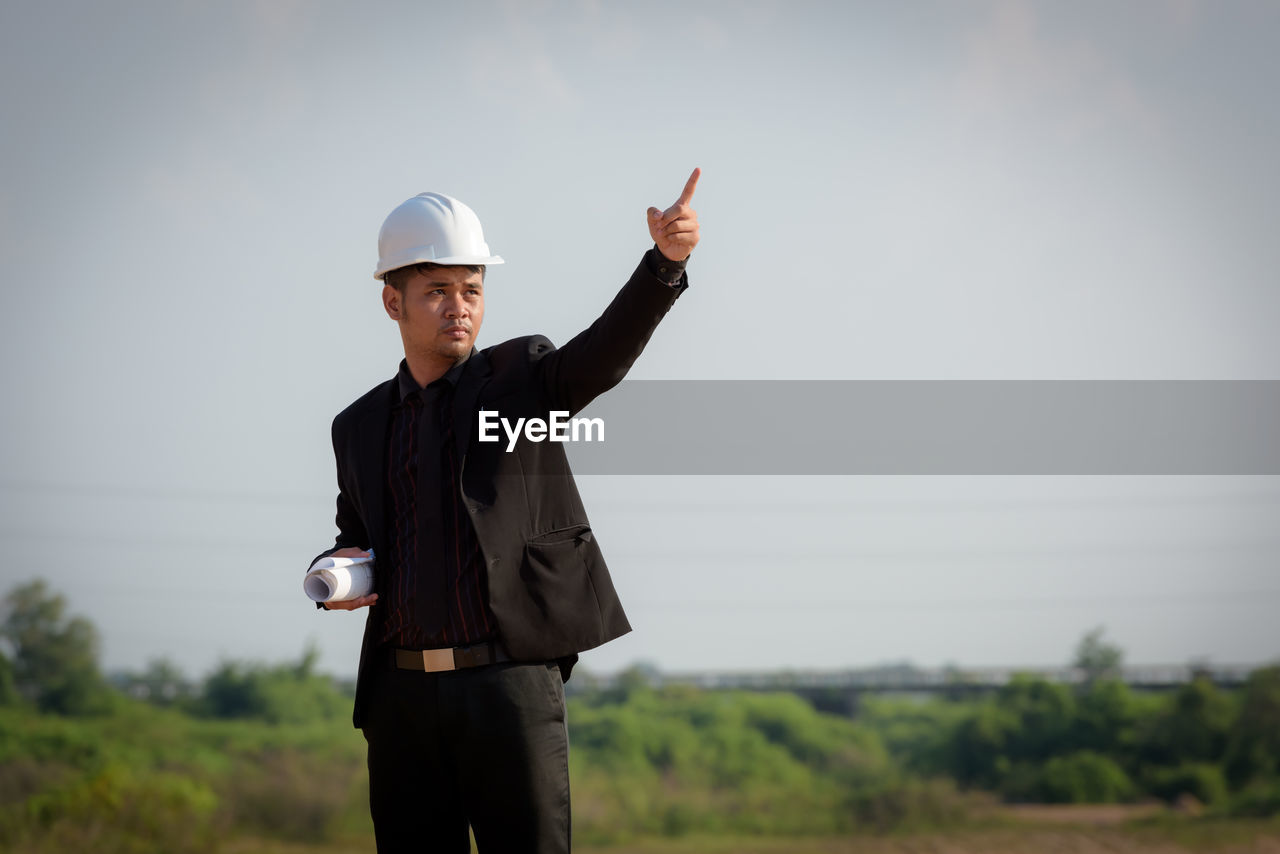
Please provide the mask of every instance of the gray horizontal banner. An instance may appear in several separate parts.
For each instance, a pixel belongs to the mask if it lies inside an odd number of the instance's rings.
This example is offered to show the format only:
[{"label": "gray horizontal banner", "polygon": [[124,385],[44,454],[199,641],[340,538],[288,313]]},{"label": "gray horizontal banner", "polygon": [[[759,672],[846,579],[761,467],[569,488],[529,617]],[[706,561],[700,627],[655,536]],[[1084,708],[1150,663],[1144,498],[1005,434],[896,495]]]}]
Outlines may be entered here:
[{"label": "gray horizontal banner", "polygon": [[577,417],[602,419],[604,441],[584,431],[566,445],[575,472],[582,474],[731,474],[768,475],[860,474],[1261,475],[1280,474],[1280,381],[627,381],[598,399]]}]

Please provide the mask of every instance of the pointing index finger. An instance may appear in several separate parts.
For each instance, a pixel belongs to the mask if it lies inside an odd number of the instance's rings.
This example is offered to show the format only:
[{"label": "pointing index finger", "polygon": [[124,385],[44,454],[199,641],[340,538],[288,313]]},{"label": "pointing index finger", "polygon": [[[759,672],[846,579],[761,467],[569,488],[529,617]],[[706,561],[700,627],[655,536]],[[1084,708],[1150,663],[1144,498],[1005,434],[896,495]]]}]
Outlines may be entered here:
[{"label": "pointing index finger", "polygon": [[700,168],[695,168],[686,183],[681,194],[676,203],[677,204],[688,204],[691,200],[701,173]]}]

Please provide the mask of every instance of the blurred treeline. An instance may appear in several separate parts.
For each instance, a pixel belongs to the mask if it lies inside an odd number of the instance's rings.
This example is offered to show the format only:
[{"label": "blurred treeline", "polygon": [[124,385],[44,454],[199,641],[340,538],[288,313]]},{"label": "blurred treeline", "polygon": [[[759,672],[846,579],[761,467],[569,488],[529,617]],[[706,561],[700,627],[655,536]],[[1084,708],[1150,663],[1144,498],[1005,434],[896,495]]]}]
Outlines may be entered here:
[{"label": "blurred treeline", "polygon": [[[821,713],[795,694],[704,691],[689,687],[652,688],[639,670],[623,676],[614,687],[574,696],[569,706],[575,835],[581,841],[616,841],[638,836],[707,833],[822,834],[950,827],[972,821],[996,801],[1090,803],[1161,800],[1215,816],[1280,815],[1280,666],[1256,670],[1242,689],[1226,691],[1200,680],[1169,693],[1136,693],[1112,676],[1120,657],[1094,634],[1076,652],[1092,678],[1081,686],[1063,686],[1025,675],[985,698],[863,698],[852,717]],[[209,852],[235,836],[317,843],[369,837],[363,738],[350,724],[350,688],[314,672],[314,653],[286,665],[226,663],[197,683],[164,661],[108,681],[97,668],[97,635],[90,622],[66,615],[64,599],[35,582],[10,591],[0,611],[0,851],[47,852],[71,850]]]}]

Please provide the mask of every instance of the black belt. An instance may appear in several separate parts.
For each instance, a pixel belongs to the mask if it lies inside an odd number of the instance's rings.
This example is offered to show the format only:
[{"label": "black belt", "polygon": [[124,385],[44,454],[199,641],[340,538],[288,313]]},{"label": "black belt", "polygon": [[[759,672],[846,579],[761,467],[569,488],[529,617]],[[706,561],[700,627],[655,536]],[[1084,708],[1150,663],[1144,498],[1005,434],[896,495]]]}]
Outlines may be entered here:
[{"label": "black belt", "polygon": [[464,647],[419,650],[397,648],[393,649],[393,661],[395,666],[400,669],[429,672],[443,672],[510,661],[510,657],[494,642],[486,642]]}]

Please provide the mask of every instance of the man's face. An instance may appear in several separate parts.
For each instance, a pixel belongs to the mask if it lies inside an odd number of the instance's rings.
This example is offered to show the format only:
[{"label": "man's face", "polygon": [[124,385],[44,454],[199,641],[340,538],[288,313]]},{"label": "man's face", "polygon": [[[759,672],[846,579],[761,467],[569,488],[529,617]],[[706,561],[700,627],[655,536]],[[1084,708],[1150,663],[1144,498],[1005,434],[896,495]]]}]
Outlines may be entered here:
[{"label": "man's face", "polygon": [[415,270],[404,286],[402,293],[392,286],[384,286],[383,299],[387,312],[399,325],[407,356],[413,354],[429,360],[455,363],[469,354],[480,328],[484,312],[483,275],[464,266],[447,266],[424,270]]}]

